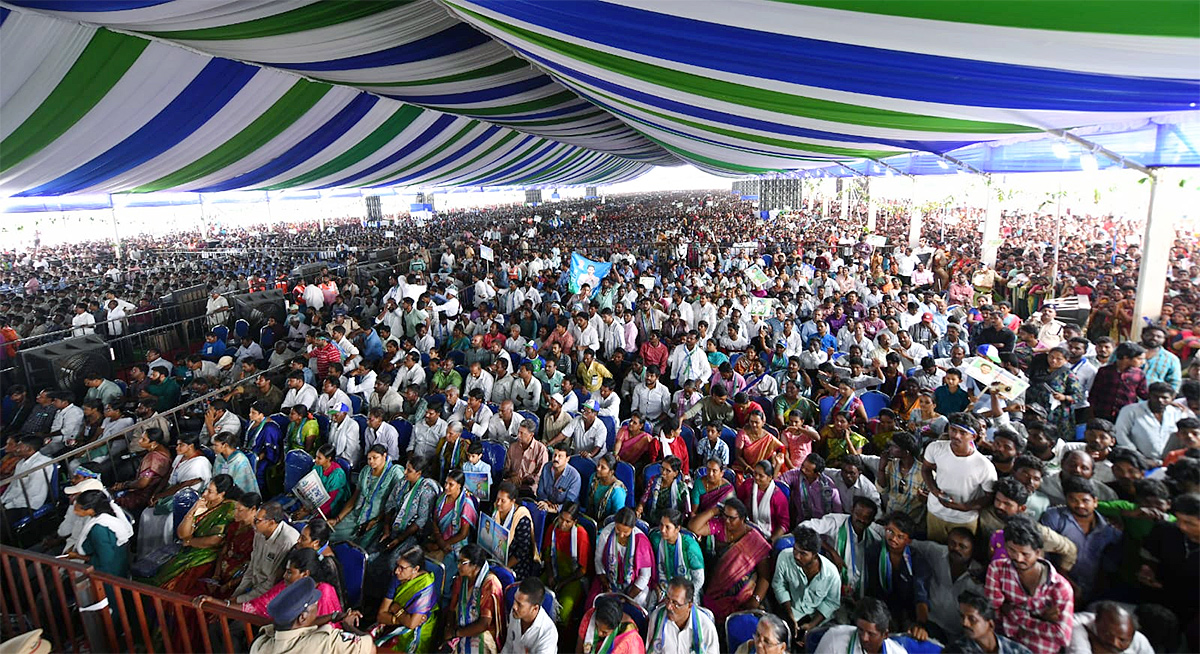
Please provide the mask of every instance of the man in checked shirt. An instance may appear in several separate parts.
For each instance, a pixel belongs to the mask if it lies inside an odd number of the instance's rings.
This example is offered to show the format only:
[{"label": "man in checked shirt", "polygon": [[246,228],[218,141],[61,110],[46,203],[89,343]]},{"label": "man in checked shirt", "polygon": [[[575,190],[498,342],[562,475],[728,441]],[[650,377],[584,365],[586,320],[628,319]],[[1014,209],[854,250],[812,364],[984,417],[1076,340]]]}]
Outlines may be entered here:
[{"label": "man in checked shirt", "polygon": [[1007,637],[1025,646],[1035,654],[1056,654],[1070,644],[1073,621],[1074,601],[1072,588],[1067,580],[1044,558],[1042,537],[1033,522],[1023,517],[1014,517],[1005,527],[1006,547],[1009,559],[994,560],[988,568],[985,584],[985,594],[997,614],[997,627]]}]

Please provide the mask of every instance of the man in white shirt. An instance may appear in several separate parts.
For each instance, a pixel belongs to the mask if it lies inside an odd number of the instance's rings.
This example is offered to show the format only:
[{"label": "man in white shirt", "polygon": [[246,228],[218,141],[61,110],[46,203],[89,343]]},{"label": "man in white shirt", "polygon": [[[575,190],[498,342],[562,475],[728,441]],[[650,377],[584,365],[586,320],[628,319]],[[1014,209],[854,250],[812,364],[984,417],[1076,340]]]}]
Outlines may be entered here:
[{"label": "man in white shirt", "polygon": [[1149,459],[1152,467],[1158,467],[1165,452],[1169,450],[1170,439],[1176,430],[1175,425],[1179,420],[1188,416],[1188,412],[1173,403],[1175,393],[1172,386],[1165,382],[1155,382],[1149,386],[1147,399],[1122,407],[1117,417],[1114,428],[1114,436],[1119,446],[1135,448],[1143,456]]},{"label": "man in white shirt", "polygon": [[205,445],[210,444],[212,437],[221,432],[228,432],[236,436],[240,436],[242,429],[241,419],[231,410],[228,402],[222,399],[213,399],[204,417],[204,425],[201,435],[201,443]]},{"label": "man in white shirt", "polygon": [[[0,501],[5,511],[4,529],[8,530],[13,523],[46,503],[48,497],[50,476],[55,473],[52,466],[24,477],[8,486],[0,497]],[[11,453],[21,458],[13,472],[13,476],[18,476],[28,471],[36,469],[50,461],[50,457],[38,452],[42,442],[41,436],[29,435],[21,439]],[[5,543],[17,542],[6,534]]]},{"label": "man in white shirt", "polygon": [[488,371],[484,370],[479,360],[471,363],[468,374],[464,380],[464,393],[469,397],[472,390],[478,388],[482,390],[484,394],[484,402],[490,401],[494,383],[494,378]]},{"label": "man in white shirt", "polygon": [[877,504],[881,503],[880,494],[874,483],[862,474],[865,464],[861,457],[854,455],[843,455],[840,460],[841,471],[836,474],[830,475],[841,499],[844,508],[851,505],[855,496],[862,496],[870,498]]},{"label": "man in white shirt", "polygon": [[664,415],[669,413],[671,405],[671,395],[665,386],[659,382],[659,373],[655,367],[651,366],[646,369],[644,382],[635,387],[633,394],[632,411],[638,411],[650,424],[656,424]]},{"label": "man in white shirt", "polygon": [[392,384],[392,388],[398,390],[407,388],[411,385],[417,385],[423,392],[426,387],[426,373],[424,369],[420,364],[421,358],[419,354],[415,352],[410,352],[406,354],[402,365],[397,368],[395,374],[395,379]]},{"label": "man in white shirt", "polygon": [[351,401],[349,397],[340,387],[338,378],[330,376],[325,378],[322,387],[323,392],[319,395],[315,404],[314,413],[319,414],[328,414],[335,407],[343,405],[351,406]]},{"label": "man in white shirt", "polygon": [[559,440],[568,439],[572,453],[595,459],[603,455],[606,451],[607,437],[607,429],[603,421],[598,418],[599,404],[596,400],[590,400],[582,404],[580,414],[560,434],[555,440],[550,442],[547,446],[553,446]]},{"label": "man in white shirt", "polygon": [[1063,332],[1065,324],[1060,321],[1056,320],[1056,309],[1052,306],[1047,305],[1042,308],[1039,320],[1032,322],[1038,329],[1038,339],[1041,344],[1048,348],[1054,348],[1059,346],[1064,340]]},{"label": "man in white shirt", "polygon": [[498,404],[513,399],[514,384],[517,379],[512,375],[508,373],[509,369],[509,363],[507,359],[499,358],[493,363],[494,381],[492,386],[490,402]]},{"label": "man in white shirt", "polygon": [[514,402],[515,409],[536,412],[540,407],[542,392],[542,383],[533,376],[532,365],[526,362],[519,367],[511,386],[511,398]]},{"label": "man in white shirt", "polygon": [[384,421],[384,414],[381,408],[372,408],[367,416],[368,427],[365,434],[365,445],[368,450],[376,444],[383,444],[387,450],[389,459],[393,462],[399,461],[399,435],[395,427]]},{"label": "man in white shirt", "polygon": [[415,456],[432,457],[435,453],[439,440],[446,435],[448,424],[441,418],[439,406],[428,406],[425,410],[424,419],[414,425],[412,436],[408,448],[410,458]]},{"label": "man in white shirt", "polygon": [[600,332],[601,348],[605,360],[611,359],[613,352],[619,349],[626,350],[624,324],[616,319],[611,308],[605,308],[600,313],[603,327]]},{"label": "man in white shirt", "polygon": [[928,446],[924,454],[922,474],[929,492],[927,503],[928,539],[944,544],[950,531],[955,527],[962,526],[974,532],[978,522],[979,510],[991,504],[994,496],[993,488],[998,476],[994,465],[975,448],[976,432],[970,418],[962,414],[952,414],[947,429],[949,440],[935,441]]},{"label": "man in white shirt", "polygon": [[542,604],[545,598],[545,587],[537,577],[529,577],[522,581],[516,591],[511,612],[508,621],[508,635],[500,654],[556,654],[558,650],[558,628],[547,612],[542,609]]},{"label": "man in white shirt", "polygon": [[864,654],[868,652],[877,652],[881,654],[902,654],[907,651],[899,642],[888,639],[891,616],[889,609],[883,601],[873,597],[865,597],[860,599],[853,616],[853,624],[830,627],[822,637],[816,649],[816,654]]},{"label": "man in white shirt", "polygon": [[318,394],[315,388],[305,382],[303,371],[293,371],[288,376],[286,383],[288,389],[281,407],[285,409],[298,404],[303,405],[310,410],[315,406],[318,399]]},{"label": "man in white shirt", "polygon": [[350,417],[351,409],[349,403],[329,407],[328,413],[331,419],[330,442],[334,446],[335,457],[342,457],[349,461],[353,467],[357,467],[363,458],[360,437],[360,427],[357,421]]},{"label": "man in white shirt", "polygon": [[676,381],[677,385],[682,387],[685,381],[690,380],[697,382],[697,387],[707,383],[712,374],[712,369],[709,363],[706,352],[698,344],[698,333],[693,330],[687,333],[683,342],[676,346],[669,358],[668,363],[671,373],[671,378]]},{"label": "man in white shirt", "polygon": [[347,380],[346,391],[348,395],[358,395],[364,400],[368,400],[371,394],[375,389],[375,384],[377,377],[377,373],[372,369],[361,363],[358,367],[352,370]]},{"label": "man in white shirt", "polygon": [[491,416],[489,420],[487,435],[488,440],[498,442],[507,446],[516,439],[522,418],[514,413],[514,403],[510,400],[505,400],[499,406],[499,411]]},{"label": "man in white shirt", "polygon": [[302,297],[306,305],[313,308],[319,312],[325,305],[324,294],[320,286],[320,279],[314,278],[306,287]]},{"label": "man in white shirt", "polygon": [[694,585],[690,578],[679,576],[669,581],[665,602],[654,609],[649,618],[650,628],[646,645],[648,654],[677,654],[681,652],[696,654],[719,654],[718,633],[713,616],[708,609],[694,605]]},{"label": "man in white shirt", "polygon": [[93,315],[87,311],[87,304],[81,303],[76,305],[75,310],[75,315],[72,319],[72,336],[77,337],[96,333],[94,327],[95,323],[95,319]]},{"label": "man in white shirt", "polygon": [[1108,652],[1116,654],[1153,654],[1154,650],[1148,639],[1137,628],[1136,618],[1127,609],[1112,601],[1101,601],[1092,606],[1093,612],[1078,612],[1074,614],[1074,622],[1069,651],[1073,654],[1091,654],[1095,652]]},{"label": "man in white shirt", "polygon": [[210,327],[214,327],[220,325],[225,324],[230,315],[228,299],[221,295],[218,289],[210,289],[209,297],[206,303],[206,308],[207,322]]},{"label": "man in white shirt", "polygon": [[53,406],[57,409],[50,430],[50,440],[46,449],[51,451],[73,446],[83,433],[85,419],[83,410],[72,402],[72,394],[67,391],[58,391],[51,394]]}]

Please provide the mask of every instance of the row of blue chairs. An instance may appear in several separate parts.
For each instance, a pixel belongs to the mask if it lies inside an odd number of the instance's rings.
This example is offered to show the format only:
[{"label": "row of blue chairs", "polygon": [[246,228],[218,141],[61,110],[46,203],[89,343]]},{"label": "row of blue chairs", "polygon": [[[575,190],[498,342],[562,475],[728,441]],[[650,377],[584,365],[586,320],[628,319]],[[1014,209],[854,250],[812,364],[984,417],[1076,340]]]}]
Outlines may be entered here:
[{"label": "row of blue chairs", "polygon": [[[862,402],[868,419],[873,419],[877,417],[882,409],[890,405],[891,400],[886,394],[876,391],[869,391],[858,397]],[[820,421],[823,425],[828,421],[830,413],[837,399],[832,396],[827,396],[820,399],[818,403],[820,414]]]}]

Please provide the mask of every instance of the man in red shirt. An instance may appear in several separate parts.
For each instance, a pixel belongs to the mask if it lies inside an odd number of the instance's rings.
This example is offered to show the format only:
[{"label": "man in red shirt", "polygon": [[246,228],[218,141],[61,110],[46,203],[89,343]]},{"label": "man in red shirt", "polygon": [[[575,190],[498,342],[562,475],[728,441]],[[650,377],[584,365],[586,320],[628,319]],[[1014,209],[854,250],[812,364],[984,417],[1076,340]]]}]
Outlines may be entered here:
[{"label": "man in red shirt", "polygon": [[656,330],[651,332],[648,340],[641,345],[639,352],[645,366],[656,366],[661,372],[666,370],[670,352],[666,345],[661,342],[660,333]]},{"label": "man in red shirt", "polygon": [[317,358],[317,378],[326,378],[330,363],[341,363],[341,351],[329,339],[329,335],[325,332],[320,332],[316,330],[310,330],[306,337],[311,348],[307,354],[307,358]]},{"label": "man in red shirt", "polygon": [[1005,546],[1009,558],[995,560],[989,566],[985,582],[985,595],[998,616],[997,627],[1009,638],[1025,646],[1035,654],[1056,654],[1070,645],[1074,610],[1074,596],[1072,586],[1043,556],[1043,542],[1041,534],[1032,521],[1022,517],[1014,517],[1005,526]]}]

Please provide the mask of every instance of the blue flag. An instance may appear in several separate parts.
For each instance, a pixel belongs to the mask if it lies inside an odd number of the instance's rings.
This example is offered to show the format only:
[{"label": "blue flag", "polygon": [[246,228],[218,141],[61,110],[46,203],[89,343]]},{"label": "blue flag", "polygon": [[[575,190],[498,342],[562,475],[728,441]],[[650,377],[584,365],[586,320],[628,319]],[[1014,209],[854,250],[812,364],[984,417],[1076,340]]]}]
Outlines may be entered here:
[{"label": "blue flag", "polygon": [[578,293],[581,287],[586,283],[590,288],[592,297],[597,296],[600,286],[600,280],[607,276],[611,270],[612,263],[599,262],[588,259],[576,253],[572,253],[569,272],[569,282],[568,287],[571,293]]}]

